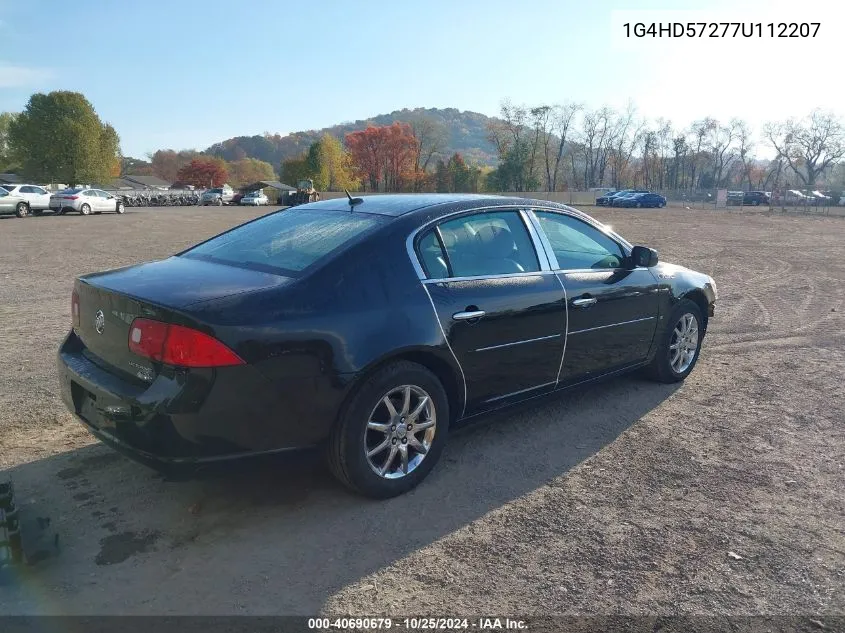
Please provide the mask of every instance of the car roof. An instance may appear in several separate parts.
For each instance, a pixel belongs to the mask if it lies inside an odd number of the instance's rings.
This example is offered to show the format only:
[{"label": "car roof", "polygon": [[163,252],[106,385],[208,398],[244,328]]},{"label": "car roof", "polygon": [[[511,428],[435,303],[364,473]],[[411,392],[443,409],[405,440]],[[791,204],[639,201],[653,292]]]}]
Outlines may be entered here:
[{"label": "car roof", "polygon": [[[364,202],[354,205],[354,211],[387,216],[397,217],[432,206],[467,201],[478,201],[489,200],[495,203],[500,203],[508,198],[497,196],[478,194],[443,194],[426,193],[422,194],[381,194],[357,196]],[[298,208],[307,209],[336,210],[349,211],[349,202],[346,196],[302,205]]]}]

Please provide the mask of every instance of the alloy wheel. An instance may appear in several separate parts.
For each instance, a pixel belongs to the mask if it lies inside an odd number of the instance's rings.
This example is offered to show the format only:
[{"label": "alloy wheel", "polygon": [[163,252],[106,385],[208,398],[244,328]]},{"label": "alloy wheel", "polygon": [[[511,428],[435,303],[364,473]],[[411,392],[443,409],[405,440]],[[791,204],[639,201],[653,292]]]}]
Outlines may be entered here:
[{"label": "alloy wheel", "polygon": [[690,313],[685,313],[680,318],[673,331],[669,347],[669,363],[675,373],[681,374],[689,368],[694,358],[699,345],[698,322],[695,316]]},{"label": "alloy wheel", "polygon": [[364,450],[367,461],[373,471],[381,477],[388,479],[395,479],[403,477],[414,471],[425,458],[431,448],[436,430],[436,412],[433,400],[427,392],[418,386],[412,385],[403,385],[394,388],[384,395],[371,412],[364,435]]}]

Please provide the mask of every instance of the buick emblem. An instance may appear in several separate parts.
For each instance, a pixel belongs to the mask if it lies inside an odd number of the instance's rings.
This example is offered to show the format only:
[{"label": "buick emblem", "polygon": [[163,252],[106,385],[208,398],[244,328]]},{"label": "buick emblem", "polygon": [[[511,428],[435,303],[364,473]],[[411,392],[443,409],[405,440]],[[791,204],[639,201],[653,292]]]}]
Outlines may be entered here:
[{"label": "buick emblem", "polygon": [[95,329],[98,334],[102,334],[103,330],[104,330],[105,320],[104,314],[102,310],[98,310],[95,316]]}]

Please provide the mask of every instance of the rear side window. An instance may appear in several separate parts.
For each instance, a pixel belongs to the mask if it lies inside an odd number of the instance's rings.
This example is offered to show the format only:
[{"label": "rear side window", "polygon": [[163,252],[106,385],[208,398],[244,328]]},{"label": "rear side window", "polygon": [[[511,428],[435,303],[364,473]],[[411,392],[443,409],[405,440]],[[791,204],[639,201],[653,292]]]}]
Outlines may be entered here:
[{"label": "rear side window", "polygon": [[[422,238],[418,246],[423,264],[430,278],[487,276],[539,271],[539,263],[529,234],[519,214],[514,211],[497,211],[464,216],[440,224],[435,232],[430,233]],[[444,265],[448,273],[443,274]],[[445,258],[442,252],[445,248]]]},{"label": "rear side window", "polygon": [[270,215],[232,230],[182,253],[182,256],[208,260],[220,263],[291,275],[299,272],[381,224],[384,220],[378,217],[342,211],[323,211],[303,209],[291,209]]}]

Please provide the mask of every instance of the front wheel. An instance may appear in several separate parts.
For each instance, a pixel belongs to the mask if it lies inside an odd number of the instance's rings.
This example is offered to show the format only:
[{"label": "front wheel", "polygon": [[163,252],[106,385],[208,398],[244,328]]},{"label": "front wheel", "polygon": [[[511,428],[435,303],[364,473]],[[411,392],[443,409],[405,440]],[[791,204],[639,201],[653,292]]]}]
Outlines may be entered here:
[{"label": "front wheel", "polygon": [[83,215],[89,215],[91,211],[91,210],[90,206],[86,203],[84,203],[80,208],[80,213]]},{"label": "front wheel", "polygon": [[704,334],[704,321],[700,308],[692,301],[684,299],[672,311],[668,320],[670,326],[663,334],[654,358],[647,369],[651,377],[659,382],[672,383],[684,380],[691,372],[697,362]]},{"label": "front wheel", "polygon": [[380,369],[365,381],[342,412],[327,444],[327,458],[330,469],[340,482],[357,493],[374,498],[389,498],[409,491],[421,482],[436,464],[446,442],[449,425],[449,404],[444,388],[435,375],[419,364],[401,361]]},{"label": "front wheel", "polygon": [[121,214],[125,213],[125,207],[123,203],[122,202],[118,202],[116,206],[116,213]]},{"label": "front wheel", "polygon": [[216,205],[218,206],[222,206],[223,204],[222,198],[217,198],[216,201]]},{"label": "front wheel", "polygon": [[29,213],[29,206],[24,202],[19,202],[16,207],[15,211],[15,215],[19,218],[26,217]]}]

